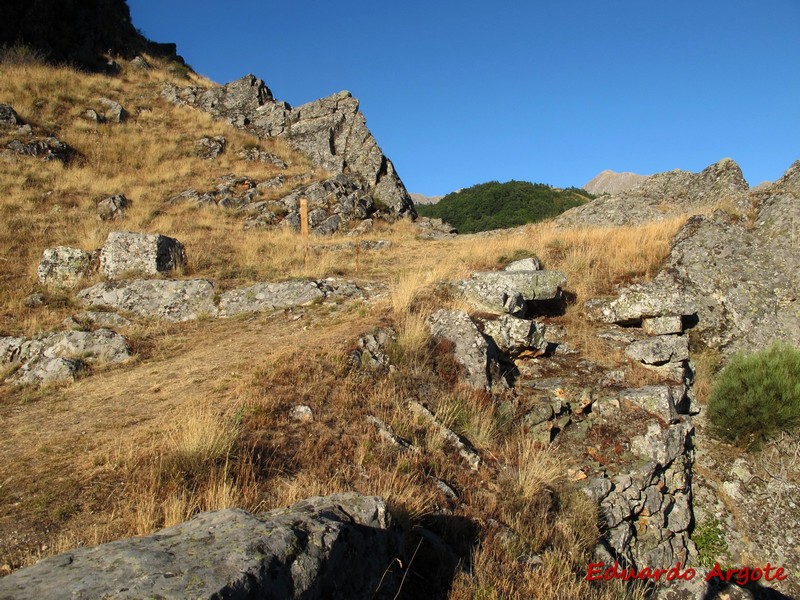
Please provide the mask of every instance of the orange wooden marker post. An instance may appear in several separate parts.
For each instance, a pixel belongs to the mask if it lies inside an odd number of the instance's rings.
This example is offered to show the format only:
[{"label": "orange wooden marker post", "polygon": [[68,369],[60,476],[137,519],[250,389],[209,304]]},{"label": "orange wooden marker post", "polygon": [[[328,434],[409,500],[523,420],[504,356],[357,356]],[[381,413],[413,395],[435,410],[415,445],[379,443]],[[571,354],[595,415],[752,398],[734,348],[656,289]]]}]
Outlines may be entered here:
[{"label": "orange wooden marker post", "polygon": [[306,198],[300,198],[300,203],[301,234],[304,240],[308,239],[309,232],[308,211],[308,204]]},{"label": "orange wooden marker post", "polygon": [[308,236],[309,232],[308,211],[308,204],[306,198],[301,198],[300,202],[301,235],[304,242],[304,268],[308,270]]}]

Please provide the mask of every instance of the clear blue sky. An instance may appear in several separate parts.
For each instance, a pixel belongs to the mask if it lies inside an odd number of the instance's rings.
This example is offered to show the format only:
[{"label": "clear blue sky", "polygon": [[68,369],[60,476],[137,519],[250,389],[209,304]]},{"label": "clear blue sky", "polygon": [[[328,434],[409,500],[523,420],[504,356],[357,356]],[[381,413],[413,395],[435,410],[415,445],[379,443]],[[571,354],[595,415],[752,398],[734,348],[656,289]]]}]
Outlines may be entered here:
[{"label": "clear blue sky", "polygon": [[739,163],[750,185],[778,178],[800,155],[800,0],[706,0],[651,2],[646,0],[412,1],[269,2],[262,0],[128,0],[134,24],[154,41],[177,43],[179,52],[196,71],[222,84],[252,72],[266,81],[276,98],[298,105],[346,89],[358,98],[371,130],[410,191],[434,196],[488,180],[526,180],[559,186],[582,185],[601,170],[631,171],[645,174],[675,169],[698,171],[728,155]]}]

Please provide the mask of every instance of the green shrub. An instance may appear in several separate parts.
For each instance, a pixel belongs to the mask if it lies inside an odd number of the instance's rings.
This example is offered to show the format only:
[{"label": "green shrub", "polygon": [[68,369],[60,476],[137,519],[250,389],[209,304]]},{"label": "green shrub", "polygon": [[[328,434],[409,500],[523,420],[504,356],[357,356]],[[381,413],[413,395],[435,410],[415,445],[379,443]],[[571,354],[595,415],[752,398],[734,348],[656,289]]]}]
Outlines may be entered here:
[{"label": "green shrub", "polygon": [[800,424],[800,350],[781,343],[773,343],[769,348],[756,354],[737,354],[720,374],[714,385],[709,402],[708,413],[714,433],[723,439],[747,446],[758,445],[777,432],[796,429]]}]

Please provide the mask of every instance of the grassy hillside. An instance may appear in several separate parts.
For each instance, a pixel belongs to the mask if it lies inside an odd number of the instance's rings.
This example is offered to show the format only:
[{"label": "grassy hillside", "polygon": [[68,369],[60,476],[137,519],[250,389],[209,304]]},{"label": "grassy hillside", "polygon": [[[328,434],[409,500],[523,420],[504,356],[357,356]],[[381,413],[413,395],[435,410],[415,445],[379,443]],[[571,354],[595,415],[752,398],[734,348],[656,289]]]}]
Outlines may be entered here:
[{"label": "grassy hillside", "polygon": [[575,188],[560,190],[547,185],[520,181],[512,181],[504,183],[494,181],[477,185],[449,194],[437,203],[429,206],[417,206],[417,212],[422,216],[441,218],[456,227],[460,233],[470,233],[518,226],[551,218],[570,208],[581,205],[593,197],[584,190]]},{"label": "grassy hillside", "polygon": [[[453,384],[453,360],[429,340],[425,319],[436,308],[462,306],[435,286],[439,281],[467,277],[471,271],[498,268],[517,256],[537,254],[548,268],[565,270],[578,302],[554,322],[568,326],[568,344],[595,361],[617,360],[597,344],[579,309],[582,301],[610,291],[614,284],[652,275],[669,251],[669,243],[681,219],[639,227],[559,231],[545,223],[528,226],[525,236],[501,234],[476,242],[468,236],[436,243],[417,239],[412,223],[379,224],[366,238],[392,241],[389,249],[355,254],[344,235],[313,240],[312,256],[300,237],[287,230],[243,230],[242,216],[216,208],[166,204],[165,199],[188,188],[211,190],[225,173],[264,179],[277,175],[276,167],[237,159],[236,150],[256,144],[287,162],[285,185],[262,192],[265,199],[281,197],[295,187],[326,176],[279,142],[258,140],[200,112],[170,104],[158,95],[164,80],[186,81],[170,65],[153,60],[155,69],[141,72],[123,61],[122,76],[111,78],[37,64],[0,64],[0,102],[10,104],[34,129],[52,132],[79,153],[68,165],[0,152],[0,335],[30,335],[64,328],[63,319],[79,309],[72,295],[39,287],[34,276],[43,249],[59,244],[98,249],[111,229],[163,233],[185,243],[190,267],[182,277],[208,277],[221,288],[242,283],[305,277],[348,277],[385,288],[384,297],[369,303],[327,303],[271,314],[173,324],[141,320],[119,331],[130,341],[136,359],[120,366],[101,368],[71,385],[31,389],[0,382],[0,566],[17,567],[71,547],[147,533],[205,510],[234,506],[263,511],[312,495],[351,490],[384,495],[409,532],[415,524],[430,527],[462,550],[470,561],[443,594],[450,598],[615,598],[623,592],[610,582],[594,588],[582,578],[598,533],[598,513],[565,475],[564,461],[531,443],[495,397]],[[348,368],[348,357],[359,334],[387,325],[397,332],[392,372],[372,377]],[[409,415],[404,399],[421,396],[456,431],[470,439],[487,460],[478,472],[467,468],[431,427]],[[126,123],[97,125],[80,116],[102,96],[119,101],[131,114]],[[95,202],[118,192],[134,201],[125,221],[111,224],[96,220]],[[400,455],[365,424],[367,414],[380,417],[420,450]],[[225,135],[227,151],[213,162],[196,158],[196,140],[203,135]],[[302,424],[288,418],[292,406],[311,405],[315,419]],[[445,498],[434,479],[443,479],[460,492],[458,503]],[[24,297],[39,290],[47,296],[46,307],[26,308]],[[411,597],[425,577],[409,577],[405,597]],[[541,555],[543,566],[533,570],[519,557]],[[408,553],[415,569],[424,570],[425,561]],[[518,534],[509,544],[507,527]],[[451,518],[436,521],[446,508]],[[423,589],[415,597],[435,597]]]}]

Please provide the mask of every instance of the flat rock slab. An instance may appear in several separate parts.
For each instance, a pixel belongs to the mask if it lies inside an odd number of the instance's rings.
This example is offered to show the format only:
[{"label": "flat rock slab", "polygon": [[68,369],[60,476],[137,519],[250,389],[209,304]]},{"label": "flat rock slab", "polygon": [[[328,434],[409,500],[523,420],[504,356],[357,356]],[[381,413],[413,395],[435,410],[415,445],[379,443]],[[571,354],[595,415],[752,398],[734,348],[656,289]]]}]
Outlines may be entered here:
[{"label": "flat rock slab", "polygon": [[392,598],[399,584],[390,569],[402,549],[402,541],[381,498],[346,493],[325,497],[312,497],[287,508],[256,515],[237,509],[203,513],[185,523],[159,531],[148,537],[127,539],[89,548],[80,548],[45,560],[0,579],[0,599],[11,600],[37,598],[72,600],[76,598],[114,598],[118,600],[157,598],[164,600],[203,599],[247,600],[252,599]]},{"label": "flat rock slab", "polygon": [[100,283],[80,291],[76,296],[86,307],[108,307],[117,311],[126,311],[142,318],[155,318],[175,322],[181,322],[196,319],[203,315],[217,316],[217,309],[214,303],[214,285],[206,279],[180,280],[136,279],[130,280]]},{"label": "flat rock slab", "polygon": [[559,297],[561,290],[567,283],[566,275],[562,271],[544,270],[531,270],[527,271],[495,271],[474,273],[471,279],[465,282],[465,292],[467,297],[488,309],[507,313],[517,316],[524,316],[526,309],[526,302],[555,299]]},{"label": "flat rock slab", "polygon": [[219,304],[219,316],[233,316],[238,314],[249,313],[279,309],[308,304],[316,300],[321,300],[326,296],[315,281],[298,281],[271,283],[261,283],[245,288],[232,290],[222,294]]},{"label": "flat rock slab", "polygon": [[52,285],[57,287],[72,288],[77,286],[83,278],[90,274],[92,267],[92,262],[90,254],[81,249],[64,246],[53,247],[43,250],[42,258],[37,269],[37,278],[42,285]]}]

